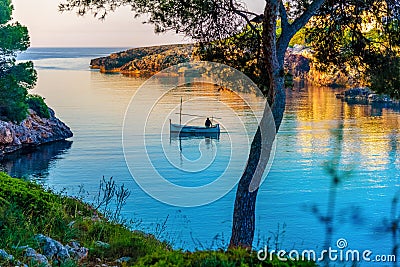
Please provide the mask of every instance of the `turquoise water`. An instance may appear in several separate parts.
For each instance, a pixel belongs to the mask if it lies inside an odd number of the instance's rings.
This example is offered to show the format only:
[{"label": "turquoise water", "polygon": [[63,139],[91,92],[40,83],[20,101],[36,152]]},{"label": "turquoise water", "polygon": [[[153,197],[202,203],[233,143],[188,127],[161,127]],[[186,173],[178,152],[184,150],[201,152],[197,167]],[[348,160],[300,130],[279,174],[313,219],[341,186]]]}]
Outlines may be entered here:
[{"label": "turquoise water", "polygon": [[[269,239],[271,245],[279,228],[285,232],[279,235],[279,247],[286,249],[323,249],[325,237],[323,224],[317,218],[315,210],[325,213],[330,185],[330,178],[324,168],[324,163],[332,159],[337,145],[337,129],[343,126],[343,137],[341,165],[352,170],[351,175],[345,178],[337,189],[337,202],[335,211],[333,248],[337,239],[345,238],[352,249],[370,249],[376,254],[390,254],[392,247],[391,235],[385,232],[384,219],[390,219],[391,202],[399,188],[399,132],[400,116],[398,111],[378,106],[349,105],[335,98],[336,91],[328,88],[305,86],[288,91],[287,110],[277,138],[277,150],[270,173],[260,189],[257,205],[256,247],[264,247]],[[72,128],[75,136],[68,142],[45,146],[35,151],[11,157],[2,163],[3,167],[14,176],[23,176],[40,181],[59,190],[65,188],[70,195],[78,194],[81,186],[86,190],[87,200],[92,199],[97,189],[100,178],[113,176],[119,183],[125,183],[132,192],[122,215],[140,222],[141,229],[157,233],[178,247],[189,249],[213,248],[225,246],[229,240],[235,189],[231,190],[219,200],[204,206],[188,208],[176,207],[161,203],[148,195],[137,185],[127,167],[123,153],[122,134],[124,115],[131,98],[144,79],[118,75],[105,75],[87,68],[90,58],[110,53],[113,49],[96,50],[82,49],[41,50],[32,49],[20,59],[34,59],[39,75],[38,86],[31,92],[43,95],[50,106],[56,110],[56,114]],[[207,172],[173,173],[168,180],[182,186],[199,186],[210,183],[228,164],[232,164],[232,179],[239,177],[248,151],[247,138],[239,128],[231,128],[229,135],[222,133],[220,139],[170,139],[162,133],[164,150],[160,150],[160,136],[150,131],[147,137],[150,158],[161,173],[170,173],[169,164],[163,156],[165,150],[175,165],[186,167],[192,161],[203,159],[213,162]],[[234,96],[205,87],[196,91],[191,88],[185,88],[165,98],[157,114],[164,114],[163,108],[177,105],[177,95],[194,96],[207,96],[206,102],[219,97],[231,105],[232,109],[247,122],[250,128],[255,124],[242,105]],[[202,104],[208,108],[200,108],[196,103],[185,107],[188,112],[207,112],[223,118],[225,113],[210,103]],[[232,143],[239,146],[237,161],[230,162]],[[157,225],[166,221],[166,231],[160,231]],[[146,155],[137,154],[135,160],[140,163]],[[135,141],[128,149],[135,150]],[[171,115],[173,120],[178,121],[177,115]],[[137,147],[143,143],[138,139]]]}]

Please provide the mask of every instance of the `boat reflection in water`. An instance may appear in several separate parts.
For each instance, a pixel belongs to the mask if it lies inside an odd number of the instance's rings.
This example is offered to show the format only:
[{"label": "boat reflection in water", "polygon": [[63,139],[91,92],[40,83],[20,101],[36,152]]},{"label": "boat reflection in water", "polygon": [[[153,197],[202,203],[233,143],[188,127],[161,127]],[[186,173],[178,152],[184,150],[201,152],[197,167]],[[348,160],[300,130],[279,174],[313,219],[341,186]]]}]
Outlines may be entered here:
[{"label": "boat reflection in water", "polygon": [[203,139],[203,138],[207,140],[208,139],[214,139],[219,140],[220,138],[220,133],[219,131],[217,132],[170,132],[170,139],[174,140],[183,139]]},{"label": "boat reflection in water", "polygon": [[[220,133],[219,131],[217,132],[170,132],[170,144],[174,141],[178,141],[179,149],[179,150],[182,154],[183,150],[182,140],[185,144],[185,141],[189,141],[195,139],[199,141],[200,142],[204,139],[205,148],[208,150],[210,149],[212,150],[214,149],[214,145],[213,141],[219,141],[220,137]],[[187,145],[190,147],[194,145],[190,141]]]}]

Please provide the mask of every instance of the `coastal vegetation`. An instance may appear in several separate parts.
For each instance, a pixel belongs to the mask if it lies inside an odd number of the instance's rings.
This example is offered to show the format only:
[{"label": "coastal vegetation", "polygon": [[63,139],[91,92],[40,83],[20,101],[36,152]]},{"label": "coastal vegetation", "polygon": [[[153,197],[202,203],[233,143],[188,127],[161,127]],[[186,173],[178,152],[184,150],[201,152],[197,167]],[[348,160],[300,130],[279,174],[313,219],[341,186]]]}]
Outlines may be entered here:
[{"label": "coastal vegetation", "polygon": [[37,78],[37,74],[32,61],[16,63],[16,58],[17,54],[28,49],[30,42],[28,32],[26,27],[17,22],[12,22],[12,15],[13,7],[10,0],[0,0],[0,157],[6,153],[10,153],[27,146],[36,146],[45,143],[61,140],[72,137],[72,133],[68,126],[55,117],[55,112],[46,105],[44,98],[38,95],[32,95],[28,94],[28,90],[33,88],[36,84]]},{"label": "coastal vegetation", "polygon": [[324,5],[316,16],[308,25],[306,34],[314,53],[313,54],[319,70],[341,71],[344,75],[351,75],[359,81],[359,85],[367,85],[375,92],[389,95],[394,98],[400,99],[399,88],[400,67],[399,63],[400,55],[399,24],[400,18],[399,13],[400,5],[395,1],[341,1],[336,5]]},{"label": "coastal vegetation", "polygon": [[45,102],[43,97],[39,95],[33,95],[29,94],[26,98],[26,103],[27,103],[29,108],[33,110],[37,113],[37,115],[43,118],[50,118],[50,114],[49,109]]},{"label": "coastal vegetation", "polygon": [[28,62],[16,63],[16,57],[17,53],[24,51],[30,46],[28,31],[26,27],[17,22],[11,22],[13,7],[10,0],[0,0],[0,89],[0,119],[5,120],[20,122],[25,119],[28,113],[28,108],[40,108],[40,113],[48,118],[49,114],[46,110],[47,107],[42,98],[41,100],[36,96],[29,96],[27,91],[35,86],[37,79],[37,75],[32,62]]},{"label": "coastal vegetation", "polygon": [[[273,260],[259,261],[256,252],[241,249],[236,249],[228,251],[203,251],[187,252],[180,250],[174,250],[168,242],[158,240],[152,235],[131,228],[127,222],[123,223],[112,216],[107,215],[95,209],[95,205],[86,204],[78,197],[72,198],[60,193],[56,193],[49,189],[45,189],[37,183],[10,177],[4,173],[0,173],[0,248],[12,257],[3,257],[4,253],[0,253],[0,266],[13,266],[25,263],[31,266],[83,266],[92,266],[106,264],[101,266],[248,266],[315,266],[314,262],[296,261],[279,261],[274,255]],[[70,248],[68,256],[62,255],[61,248],[50,253],[49,246],[43,245],[43,240],[55,246]],[[71,248],[78,245],[81,253],[79,258],[74,257]],[[99,195],[112,195],[106,189],[105,185]],[[35,250],[37,254],[35,258],[28,254],[29,249]],[[102,179],[103,182],[110,185],[114,181]],[[46,259],[37,255],[46,255]],[[113,202],[117,192],[114,192]],[[47,263],[43,261],[47,259]]]}]

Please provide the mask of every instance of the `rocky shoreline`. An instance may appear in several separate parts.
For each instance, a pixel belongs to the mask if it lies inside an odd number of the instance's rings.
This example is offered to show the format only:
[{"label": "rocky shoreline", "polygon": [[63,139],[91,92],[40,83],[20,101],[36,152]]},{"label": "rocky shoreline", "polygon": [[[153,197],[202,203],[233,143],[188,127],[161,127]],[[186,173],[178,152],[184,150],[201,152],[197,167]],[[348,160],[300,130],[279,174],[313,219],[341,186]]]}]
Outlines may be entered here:
[{"label": "rocky shoreline", "polygon": [[[21,246],[16,249],[23,252],[23,257],[27,259],[31,262],[38,265],[48,267],[53,266],[49,263],[56,261],[57,263],[61,263],[65,262],[70,259],[80,262],[88,257],[89,249],[81,246],[77,241],[73,241],[66,245],[65,246],[58,241],[44,235],[38,233],[34,238],[41,246],[41,251],[43,251],[43,254],[38,253],[36,250],[28,246]],[[6,251],[0,248],[0,259],[11,263],[15,263],[15,265],[20,266],[28,267],[28,265],[24,263],[17,259]]]},{"label": "rocky shoreline", "polygon": [[395,108],[400,108],[400,101],[391,98],[387,95],[381,95],[377,94],[368,87],[356,87],[347,90],[341,93],[336,94],[336,98],[341,99],[347,103],[362,104],[367,104],[371,105],[376,104],[382,104],[388,107]]},{"label": "rocky shoreline", "polygon": [[73,136],[71,129],[64,123],[55,116],[55,112],[49,108],[50,116],[49,118],[42,118],[33,110],[29,109],[28,112],[27,118],[18,124],[12,122],[0,121],[0,157],[3,157],[5,154],[14,152],[23,148],[28,147],[36,146],[47,143],[57,141],[64,140]]},{"label": "rocky shoreline", "polygon": [[114,53],[106,57],[102,57],[90,60],[90,68],[94,69],[98,69],[103,73],[121,73],[131,75],[140,75],[153,74],[171,66],[190,61],[192,59],[194,44],[178,44],[176,45],[169,45],[145,47],[129,49],[125,51]]}]

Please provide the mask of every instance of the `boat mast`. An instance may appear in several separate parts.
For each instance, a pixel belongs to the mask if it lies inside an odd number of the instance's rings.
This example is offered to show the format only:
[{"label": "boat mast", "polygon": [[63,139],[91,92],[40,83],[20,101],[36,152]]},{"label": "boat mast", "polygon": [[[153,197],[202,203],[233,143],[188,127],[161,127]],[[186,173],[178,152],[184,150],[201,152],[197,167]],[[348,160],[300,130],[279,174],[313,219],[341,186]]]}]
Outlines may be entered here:
[{"label": "boat mast", "polygon": [[181,96],[180,105],[180,123],[178,124],[182,125],[182,98]]}]

